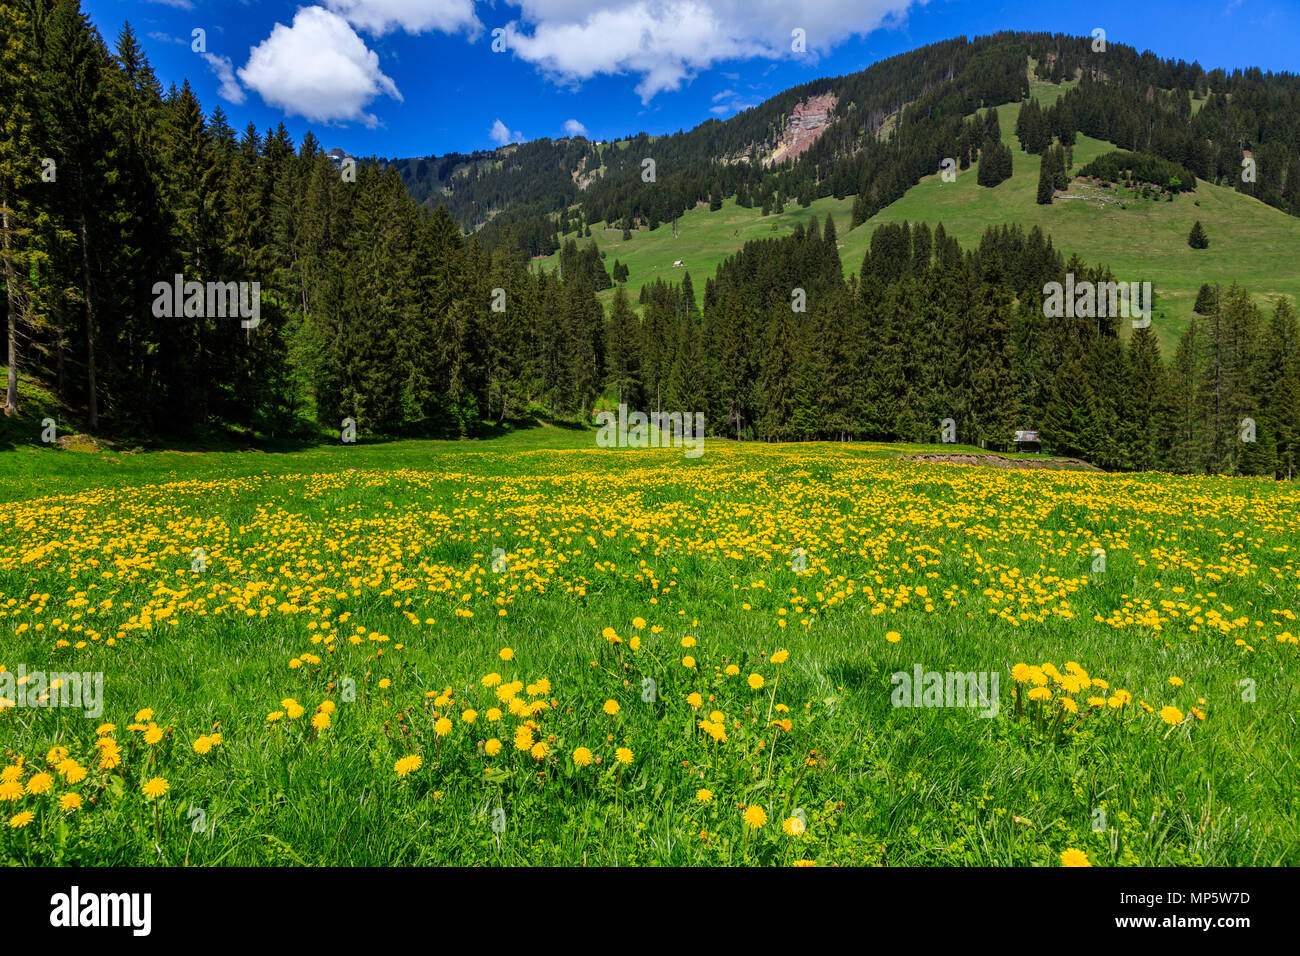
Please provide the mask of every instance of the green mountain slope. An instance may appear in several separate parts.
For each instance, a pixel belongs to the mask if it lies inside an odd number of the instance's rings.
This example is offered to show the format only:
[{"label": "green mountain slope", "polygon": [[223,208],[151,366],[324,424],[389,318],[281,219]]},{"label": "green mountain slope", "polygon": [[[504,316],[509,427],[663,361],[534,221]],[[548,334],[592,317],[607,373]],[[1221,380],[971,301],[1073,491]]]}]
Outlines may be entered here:
[{"label": "green mountain slope", "polygon": [[[1284,294],[1300,302],[1300,271],[1294,266],[1300,245],[1300,220],[1229,188],[1198,181],[1197,189],[1170,202],[1147,200],[1122,187],[1102,188],[1075,179],[1066,194],[1088,198],[1055,200],[1049,207],[1036,204],[1039,157],[1022,151],[1014,134],[1019,103],[998,107],[1004,142],[1014,150],[1014,176],[993,189],[976,185],[976,165],[959,173],[956,183],[943,183],[937,171],[867,222],[849,231],[853,199],[820,198],[805,209],[790,200],[782,213],[763,217],[758,208],[741,208],[730,198],[714,213],[703,202],[680,218],[675,238],[671,224],[633,230],[630,240],[622,240],[622,229],[593,226],[592,237],[605,255],[605,267],[612,272],[615,259],[629,266],[628,292],[634,301],[642,285],[657,279],[678,283],[689,270],[698,299],[717,266],[750,240],[788,234],[814,214],[822,221],[829,212],[835,219],[846,273],[857,274],[875,228],[885,222],[938,222],[966,248],[975,245],[989,226],[1017,223],[1028,229],[1038,225],[1066,256],[1077,253],[1088,265],[1106,264],[1121,281],[1151,280],[1158,300],[1153,325],[1167,355],[1190,317],[1197,291],[1203,282],[1240,283],[1265,306]],[[1116,147],[1080,134],[1073,153],[1073,170]],[[1192,250],[1185,241],[1194,221],[1200,219],[1212,240],[1208,250]],[[1033,94],[1047,106],[1068,86],[1034,82]],[[558,255],[535,259],[538,268],[555,269]],[[568,233],[582,244],[593,241]],[[607,303],[612,290],[601,294]]]}]

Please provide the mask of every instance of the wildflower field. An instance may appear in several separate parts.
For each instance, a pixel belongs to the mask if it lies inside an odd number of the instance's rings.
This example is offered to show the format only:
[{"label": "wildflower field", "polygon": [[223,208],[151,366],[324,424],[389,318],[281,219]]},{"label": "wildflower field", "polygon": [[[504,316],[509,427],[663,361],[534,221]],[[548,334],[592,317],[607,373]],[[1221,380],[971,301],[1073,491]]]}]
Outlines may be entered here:
[{"label": "wildflower field", "polygon": [[[1297,601],[1300,494],[1275,481],[972,467],[900,461],[898,446],[709,444],[698,460],[674,450],[598,450],[588,433],[548,429],[480,443],[406,442],[320,449],[296,454],[82,454],[46,450],[0,455],[0,862],[12,864],[365,865],[1264,865],[1300,863]],[[927,679],[901,694],[898,676],[981,675],[993,695],[955,705]],[[102,708],[60,707],[68,690],[30,674],[102,674]]]}]

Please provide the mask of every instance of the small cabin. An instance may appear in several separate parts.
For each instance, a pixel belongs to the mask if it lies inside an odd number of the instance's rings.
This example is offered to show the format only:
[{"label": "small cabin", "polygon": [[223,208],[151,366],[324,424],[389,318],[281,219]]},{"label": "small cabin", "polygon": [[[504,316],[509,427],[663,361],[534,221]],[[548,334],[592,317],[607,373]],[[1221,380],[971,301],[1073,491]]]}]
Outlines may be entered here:
[{"label": "small cabin", "polygon": [[1015,432],[1013,441],[1018,452],[1031,452],[1036,453],[1041,451],[1041,446],[1038,432],[1034,431],[1020,430]]},{"label": "small cabin", "polygon": [[675,268],[684,266],[684,261],[680,259],[674,262],[673,265]]}]

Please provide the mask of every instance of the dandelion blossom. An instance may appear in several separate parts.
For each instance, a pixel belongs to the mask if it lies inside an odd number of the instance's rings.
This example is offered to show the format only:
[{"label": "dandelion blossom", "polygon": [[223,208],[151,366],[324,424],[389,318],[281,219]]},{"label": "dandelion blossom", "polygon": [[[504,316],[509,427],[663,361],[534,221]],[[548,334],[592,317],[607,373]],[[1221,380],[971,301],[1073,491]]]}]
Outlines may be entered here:
[{"label": "dandelion blossom", "polygon": [[422,757],[418,755],[410,755],[397,760],[394,765],[394,770],[399,777],[405,777],[419,769],[422,764]]}]

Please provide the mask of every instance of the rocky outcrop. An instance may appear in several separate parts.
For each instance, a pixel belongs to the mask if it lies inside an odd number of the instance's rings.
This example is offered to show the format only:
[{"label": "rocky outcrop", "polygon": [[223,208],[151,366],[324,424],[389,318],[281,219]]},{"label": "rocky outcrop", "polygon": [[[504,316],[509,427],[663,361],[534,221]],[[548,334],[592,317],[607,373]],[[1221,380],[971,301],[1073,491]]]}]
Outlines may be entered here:
[{"label": "rocky outcrop", "polygon": [[764,162],[768,166],[798,157],[809,149],[829,125],[836,98],[834,94],[828,93],[799,103],[794,108],[787,122],[780,141],[770,157]]}]

